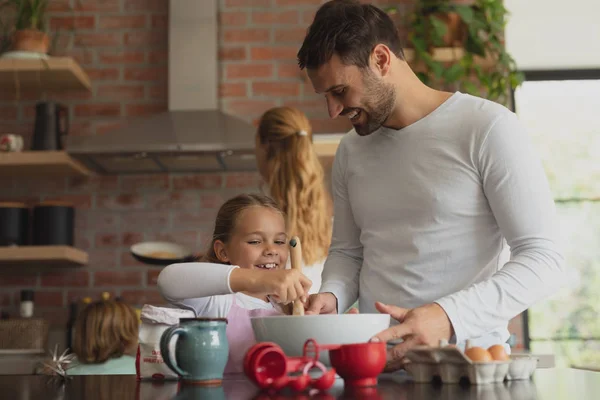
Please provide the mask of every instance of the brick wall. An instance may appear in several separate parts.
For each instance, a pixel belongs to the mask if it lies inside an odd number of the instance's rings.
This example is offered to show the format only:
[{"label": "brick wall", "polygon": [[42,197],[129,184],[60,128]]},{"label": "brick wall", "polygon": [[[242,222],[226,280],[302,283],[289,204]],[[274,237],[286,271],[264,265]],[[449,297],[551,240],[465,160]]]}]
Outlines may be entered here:
[{"label": "brick wall", "polygon": [[229,173],[225,174],[126,176],[105,176],[87,180],[68,179],[40,182],[3,182],[2,199],[23,199],[32,205],[41,200],[58,199],[73,202],[76,206],[76,246],[89,252],[90,261],[87,266],[78,268],[58,267],[10,268],[5,266],[0,273],[0,306],[13,315],[18,314],[19,290],[32,287],[35,291],[36,315],[47,317],[58,327],[64,326],[67,316],[65,306],[70,302],[84,296],[98,297],[104,290],[120,296],[130,303],[141,306],[145,303],[161,303],[162,299],[155,288],[159,267],[147,266],[136,261],[129,253],[129,246],[142,240],[167,240],[174,241],[202,251],[208,242],[217,209],[224,200],[243,191],[256,191],[259,184],[258,175],[250,173]]},{"label": "brick wall", "polygon": [[[140,240],[164,239],[177,241],[199,249],[204,247],[216,210],[222,201],[242,191],[256,191],[258,177],[254,174],[204,174],[198,175],[111,176],[89,180],[27,181],[3,182],[0,200],[24,199],[30,202],[57,198],[70,200],[77,204],[76,246],[89,251],[90,265],[82,268],[45,268],[41,266],[27,270],[4,268],[0,273],[0,306],[14,315],[18,312],[18,294],[23,287],[36,290],[36,314],[48,318],[56,329],[63,329],[66,319],[66,304],[78,298],[108,291],[136,305],[162,302],[155,287],[158,268],[139,264],[128,253],[128,246]],[[123,124],[122,118],[146,115],[167,110],[167,68],[168,0],[51,0],[50,5],[50,22],[52,29],[61,31],[54,54],[75,57],[92,79],[92,93],[46,93],[43,98],[60,100],[70,108],[71,135],[100,134]],[[254,122],[264,110],[275,105],[292,105],[308,113],[316,132],[343,132],[349,127],[347,120],[329,120],[322,97],[315,95],[304,74],[296,67],[295,56],[306,28],[322,0],[219,0],[220,102],[222,109]],[[28,144],[33,127],[34,106],[40,95],[33,93],[0,93],[0,131],[25,135]],[[384,0],[376,4],[398,4],[406,8],[413,0]]]},{"label": "brick wall", "polygon": [[[222,108],[232,113],[245,116],[250,120],[255,120],[266,108],[277,105],[289,105],[301,109],[310,117],[314,131],[318,133],[343,132],[351,128],[348,119],[331,120],[328,116],[323,97],[316,94],[304,72],[297,68],[296,56],[307,28],[322,0],[220,0],[220,58],[221,64],[220,91]],[[390,5],[398,6],[400,10],[408,8],[415,0],[380,0],[370,2],[381,6]]]}]

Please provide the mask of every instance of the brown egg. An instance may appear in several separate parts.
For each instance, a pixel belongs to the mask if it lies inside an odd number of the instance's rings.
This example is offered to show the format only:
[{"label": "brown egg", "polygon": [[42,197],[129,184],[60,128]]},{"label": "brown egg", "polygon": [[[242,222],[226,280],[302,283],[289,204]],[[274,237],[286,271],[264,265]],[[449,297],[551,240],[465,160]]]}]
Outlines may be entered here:
[{"label": "brown egg", "polygon": [[481,347],[471,347],[466,349],[464,353],[468,358],[474,362],[485,362],[494,361],[489,351]]},{"label": "brown egg", "polygon": [[499,344],[492,346],[488,348],[488,351],[491,355],[494,361],[508,361],[509,357],[504,348],[504,346],[503,346]]}]

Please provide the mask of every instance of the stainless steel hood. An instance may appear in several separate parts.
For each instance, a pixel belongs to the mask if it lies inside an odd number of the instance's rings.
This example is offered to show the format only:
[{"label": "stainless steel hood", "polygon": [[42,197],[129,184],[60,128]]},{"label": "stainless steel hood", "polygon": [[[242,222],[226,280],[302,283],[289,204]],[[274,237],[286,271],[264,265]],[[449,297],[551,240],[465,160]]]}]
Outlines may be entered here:
[{"label": "stainless steel hood", "polygon": [[72,136],[66,138],[66,151],[96,171],[102,173],[194,172],[232,170],[255,170],[254,143],[255,128],[248,122],[219,110],[218,99],[218,37],[217,0],[171,0],[169,18],[169,73],[168,112],[147,117],[133,119],[123,128],[102,135],[86,136]]},{"label": "stainless steel hood", "polygon": [[210,171],[238,171],[255,170],[254,143],[255,128],[246,122],[216,110],[198,110],[196,111],[173,111],[148,117],[139,121],[135,121],[129,126],[103,135],[89,136],[76,136],[69,138],[67,152],[99,173],[199,172]]}]

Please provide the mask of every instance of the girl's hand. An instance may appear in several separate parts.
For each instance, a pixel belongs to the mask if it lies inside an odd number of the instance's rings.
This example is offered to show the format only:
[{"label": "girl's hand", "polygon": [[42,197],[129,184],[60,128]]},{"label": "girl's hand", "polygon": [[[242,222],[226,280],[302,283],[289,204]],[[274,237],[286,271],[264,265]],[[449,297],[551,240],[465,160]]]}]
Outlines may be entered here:
[{"label": "girl's hand", "polygon": [[230,279],[230,287],[235,292],[246,292],[270,295],[278,302],[285,304],[298,299],[304,300],[312,284],[310,280],[298,270],[284,269],[273,271],[236,268],[231,272]]},{"label": "girl's hand", "polygon": [[265,293],[273,297],[277,302],[286,304],[295,300],[300,299],[305,300],[309,290],[313,282],[298,270],[285,269],[274,271],[258,271],[263,272],[264,276],[261,280],[259,287],[262,287]]}]

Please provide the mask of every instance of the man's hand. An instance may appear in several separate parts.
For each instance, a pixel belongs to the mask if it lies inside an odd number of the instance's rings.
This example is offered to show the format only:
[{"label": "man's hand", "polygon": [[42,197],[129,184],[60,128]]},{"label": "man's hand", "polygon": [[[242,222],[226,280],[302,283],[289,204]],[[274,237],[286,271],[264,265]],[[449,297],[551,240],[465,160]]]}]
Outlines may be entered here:
[{"label": "man's hand", "polygon": [[328,293],[322,293],[314,294],[310,295],[306,304],[305,305],[305,315],[332,314],[337,314],[337,298],[332,293],[326,292]]},{"label": "man's hand", "polygon": [[376,341],[387,342],[391,340],[396,340],[401,339],[404,341],[392,348],[389,355],[388,365],[386,370],[395,369],[400,369],[403,365],[403,360],[407,352],[412,348],[419,345],[437,346],[441,339],[449,340],[454,333],[451,322],[443,309],[436,303],[428,304],[412,309],[406,309],[376,302],[375,306],[379,312],[388,314],[401,323],[387,329],[374,336],[370,341]]}]

